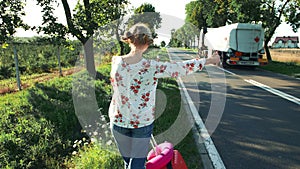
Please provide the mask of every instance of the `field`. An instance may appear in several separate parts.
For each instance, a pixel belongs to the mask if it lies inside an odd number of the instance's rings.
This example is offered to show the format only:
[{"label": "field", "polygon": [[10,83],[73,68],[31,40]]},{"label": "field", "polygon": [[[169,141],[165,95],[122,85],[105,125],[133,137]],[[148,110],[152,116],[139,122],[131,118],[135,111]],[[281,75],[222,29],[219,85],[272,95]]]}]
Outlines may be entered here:
[{"label": "field", "polygon": [[272,58],[272,62],[269,62],[266,66],[262,66],[259,68],[274,72],[287,75],[292,77],[299,78],[300,78],[300,49],[272,49],[270,50]]},{"label": "field", "polygon": [[286,62],[293,62],[299,64],[300,64],[300,49],[270,49],[271,54],[273,61]]}]

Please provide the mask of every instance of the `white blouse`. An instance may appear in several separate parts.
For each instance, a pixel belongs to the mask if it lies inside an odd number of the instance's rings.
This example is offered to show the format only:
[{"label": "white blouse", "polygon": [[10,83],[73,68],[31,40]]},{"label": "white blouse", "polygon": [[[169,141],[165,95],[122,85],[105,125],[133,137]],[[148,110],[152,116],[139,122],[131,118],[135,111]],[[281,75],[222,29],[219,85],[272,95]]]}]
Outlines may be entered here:
[{"label": "white blouse", "polygon": [[172,63],[168,62],[160,62],[153,60],[142,59],[142,60],[135,64],[128,64],[119,56],[115,56],[112,58],[111,77],[111,83],[113,91],[113,94],[109,109],[109,116],[112,123],[118,126],[128,128],[134,128],[143,127],[152,124],[155,118],[155,97],[158,78],[169,77],[175,77],[187,75],[202,69],[206,61],[205,59],[194,59],[181,62],[176,62]]}]

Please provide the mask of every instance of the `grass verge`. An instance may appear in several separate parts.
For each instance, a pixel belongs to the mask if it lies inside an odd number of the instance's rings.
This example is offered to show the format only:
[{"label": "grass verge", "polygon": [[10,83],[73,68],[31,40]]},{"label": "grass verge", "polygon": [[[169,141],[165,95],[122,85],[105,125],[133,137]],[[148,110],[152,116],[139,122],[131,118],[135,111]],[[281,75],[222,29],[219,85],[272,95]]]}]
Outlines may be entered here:
[{"label": "grass verge", "polygon": [[[88,168],[96,168],[107,169],[113,167],[115,169],[122,168],[122,161],[117,151],[112,151],[104,147],[98,146],[89,139],[84,143],[77,140],[83,140],[88,137],[83,131],[81,126],[75,113],[72,97],[73,90],[81,91],[80,96],[89,97],[85,93],[85,86],[79,86],[74,90],[72,76],[65,77],[58,77],[42,82],[36,82],[31,87],[16,93],[7,94],[0,96],[0,168]],[[164,92],[168,99],[168,104],[163,115],[156,121],[155,134],[169,128],[177,117],[179,109],[177,105],[180,105],[181,99],[176,80],[174,79],[162,79],[159,83],[158,88]],[[95,81],[95,91],[97,99],[97,103],[103,113],[107,112],[111,95],[111,89],[109,81],[110,64],[102,64],[97,71],[100,78]],[[189,168],[200,169],[200,156],[194,146],[196,148],[191,131],[180,144],[175,147],[181,152]],[[166,50],[157,50],[148,52],[147,57],[155,57],[159,55],[161,60],[168,60]]]},{"label": "grass verge", "polygon": [[287,75],[293,77],[300,78],[300,64],[298,64],[294,62],[283,62],[273,61],[268,64],[269,65],[262,66],[259,68],[266,70],[278,73]]}]

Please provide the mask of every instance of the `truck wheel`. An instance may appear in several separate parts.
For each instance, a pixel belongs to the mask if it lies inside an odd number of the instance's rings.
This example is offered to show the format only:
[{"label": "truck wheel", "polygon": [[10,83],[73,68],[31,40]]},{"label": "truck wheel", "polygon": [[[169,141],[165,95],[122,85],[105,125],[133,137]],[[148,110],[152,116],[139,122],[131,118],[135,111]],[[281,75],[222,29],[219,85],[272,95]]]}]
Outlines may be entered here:
[{"label": "truck wheel", "polygon": [[221,64],[223,68],[227,68],[230,66],[226,63],[226,59],[227,59],[225,55],[224,57],[224,53],[222,57],[222,54],[220,60],[221,58]]},{"label": "truck wheel", "polygon": [[228,68],[230,66],[224,61],[222,61],[221,64],[223,68]]}]

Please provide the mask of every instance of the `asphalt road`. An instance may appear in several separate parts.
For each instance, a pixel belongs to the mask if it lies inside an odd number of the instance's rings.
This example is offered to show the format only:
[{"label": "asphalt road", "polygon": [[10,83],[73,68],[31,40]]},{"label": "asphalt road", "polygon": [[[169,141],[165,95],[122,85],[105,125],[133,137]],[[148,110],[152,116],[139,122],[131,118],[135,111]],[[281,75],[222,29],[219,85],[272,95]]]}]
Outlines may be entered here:
[{"label": "asphalt road", "polygon": [[[259,69],[254,70],[242,68],[229,68],[224,71],[214,66],[207,66],[204,70],[182,79],[204,123],[209,117],[212,109],[219,106],[218,110],[224,110],[219,117],[215,117],[221,119],[216,128],[207,129],[211,132],[211,137],[226,168],[231,169],[300,169],[300,105],[299,101],[300,95],[300,80]],[[183,60],[190,59],[195,55],[192,53],[180,51],[176,49],[168,49],[172,60]],[[218,86],[227,89],[223,90],[218,90]],[[215,80],[219,78],[223,78],[220,80]]]}]

